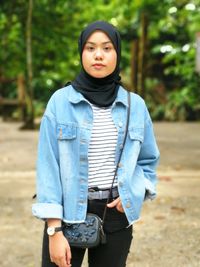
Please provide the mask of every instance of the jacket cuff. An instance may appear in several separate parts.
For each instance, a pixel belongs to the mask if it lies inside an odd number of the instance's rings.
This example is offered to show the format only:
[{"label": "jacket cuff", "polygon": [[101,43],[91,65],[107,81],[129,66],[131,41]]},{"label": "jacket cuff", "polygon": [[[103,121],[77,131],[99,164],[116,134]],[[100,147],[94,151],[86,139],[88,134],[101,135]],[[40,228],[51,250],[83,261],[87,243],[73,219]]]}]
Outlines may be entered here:
[{"label": "jacket cuff", "polygon": [[32,205],[32,214],[38,218],[41,219],[46,219],[50,218],[61,219],[62,221],[63,217],[63,209],[62,205],[51,203],[36,203]]},{"label": "jacket cuff", "polygon": [[144,201],[148,200],[148,199],[152,200],[156,198],[156,192],[155,187],[151,181],[149,179],[145,178],[145,191],[146,189],[145,194]]}]

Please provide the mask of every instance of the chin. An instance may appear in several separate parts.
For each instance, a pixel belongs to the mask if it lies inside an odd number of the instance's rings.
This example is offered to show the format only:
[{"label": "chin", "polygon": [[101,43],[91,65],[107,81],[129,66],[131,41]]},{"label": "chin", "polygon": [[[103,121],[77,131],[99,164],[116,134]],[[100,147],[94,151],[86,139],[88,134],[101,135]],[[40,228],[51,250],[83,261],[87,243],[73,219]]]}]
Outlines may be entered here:
[{"label": "chin", "polygon": [[104,78],[110,74],[104,73],[102,73],[98,72],[100,73],[94,72],[96,73],[92,72],[90,73],[89,73],[92,77],[97,78]]},{"label": "chin", "polygon": [[93,76],[95,78],[103,78],[107,76],[108,75],[90,75]]}]

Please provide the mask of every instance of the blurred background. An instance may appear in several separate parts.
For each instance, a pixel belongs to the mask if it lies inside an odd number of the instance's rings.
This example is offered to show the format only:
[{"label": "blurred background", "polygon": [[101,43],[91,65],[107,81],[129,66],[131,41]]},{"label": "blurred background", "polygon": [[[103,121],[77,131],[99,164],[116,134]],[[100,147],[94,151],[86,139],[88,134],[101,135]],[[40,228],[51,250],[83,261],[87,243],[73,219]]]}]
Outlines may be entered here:
[{"label": "blurred background", "polygon": [[[170,121],[181,120],[193,121],[200,119],[200,32],[200,4],[198,0],[191,1],[187,0],[142,0],[135,1],[123,0],[114,0],[110,1],[104,0],[77,1],[69,0],[50,1],[44,0],[31,0],[27,1],[21,0],[1,1],[0,8],[0,50],[0,91],[1,115],[17,118],[22,116],[26,123],[33,124],[33,118],[41,115],[46,103],[53,91],[61,87],[68,81],[72,80],[80,69],[79,56],[77,48],[77,40],[82,29],[89,23],[95,20],[106,20],[118,28],[122,37],[122,56],[121,73],[123,82],[130,90],[138,93],[146,99],[149,108],[153,119]],[[14,108],[17,97],[23,108],[21,114]]]},{"label": "blurred background", "polygon": [[158,198],[152,203],[145,203],[141,219],[135,226],[134,239],[127,267],[168,267],[200,267],[200,184],[200,122],[200,0],[110,0],[58,0],[26,0],[2,1],[0,3],[0,152],[0,232],[1,236],[0,249],[0,265],[4,267],[13,266],[40,267],[41,239],[42,223],[31,216],[32,196],[35,192],[35,166],[38,136],[38,126],[48,100],[55,90],[62,87],[69,81],[73,80],[80,69],[79,56],[77,43],[80,32],[89,23],[96,20],[107,20],[119,29],[122,39],[122,53],[121,72],[122,80],[127,89],[137,93],[144,98],[154,121],[155,131],[161,153],[161,163],[158,170],[159,181],[158,188]]}]

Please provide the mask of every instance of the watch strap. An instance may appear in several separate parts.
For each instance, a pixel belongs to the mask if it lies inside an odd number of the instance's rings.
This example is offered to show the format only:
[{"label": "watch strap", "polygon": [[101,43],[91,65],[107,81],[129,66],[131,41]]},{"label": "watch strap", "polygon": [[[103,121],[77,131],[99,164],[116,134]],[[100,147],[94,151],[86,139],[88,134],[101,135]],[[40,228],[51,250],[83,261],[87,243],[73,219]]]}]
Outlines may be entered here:
[{"label": "watch strap", "polygon": [[62,231],[63,227],[61,226],[59,227],[54,227],[56,233],[57,232]]}]

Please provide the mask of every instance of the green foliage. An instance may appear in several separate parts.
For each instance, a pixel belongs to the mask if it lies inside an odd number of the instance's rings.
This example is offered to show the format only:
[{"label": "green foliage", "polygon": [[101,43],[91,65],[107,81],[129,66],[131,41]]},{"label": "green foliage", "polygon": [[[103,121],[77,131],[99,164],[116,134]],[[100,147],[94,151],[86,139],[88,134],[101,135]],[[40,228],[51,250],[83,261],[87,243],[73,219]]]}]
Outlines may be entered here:
[{"label": "green foliage", "polygon": [[196,100],[195,94],[193,92],[189,87],[185,87],[180,90],[176,90],[168,94],[168,99],[165,110],[165,118],[169,120],[186,120],[184,119],[192,120],[196,119],[195,112],[200,113],[200,105]]},{"label": "green foliage", "polygon": [[[165,119],[172,120],[191,120],[200,119],[200,109],[199,105],[200,97],[199,91],[200,77],[195,71],[195,59],[196,55],[195,38],[197,31],[199,31],[200,12],[200,5],[198,1],[169,1],[169,4],[166,10],[165,16],[161,17],[158,23],[151,23],[150,28],[150,44],[152,53],[151,64],[151,72],[153,68],[157,71],[158,84],[161,82],[164,88],[163,104],[162,102],[149,105],[156,119],[160,119],[160,116]],[[149,76],[156,75],[155,71]],[[150,91],[155,90],[155,88],[149,88]]]}]

